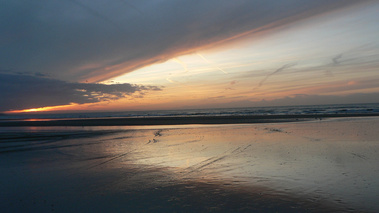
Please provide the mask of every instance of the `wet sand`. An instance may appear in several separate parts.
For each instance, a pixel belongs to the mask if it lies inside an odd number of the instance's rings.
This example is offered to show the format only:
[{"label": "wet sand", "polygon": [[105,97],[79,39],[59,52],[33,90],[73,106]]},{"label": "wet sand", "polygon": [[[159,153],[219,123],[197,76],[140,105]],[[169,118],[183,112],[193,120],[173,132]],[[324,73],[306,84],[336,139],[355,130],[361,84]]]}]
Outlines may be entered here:
[{"label": "wet sand", "polygon": [[0,209],[4,212],[265,212],[379,212],[379,206],[376,200],[379,192],[379,134],[377,130],[379,123],[379,117],[367,117],[363,118],[334,118],[297,122],[245,124],[201,125],[122,126],[46,127],[2,127],[0,137]]}]

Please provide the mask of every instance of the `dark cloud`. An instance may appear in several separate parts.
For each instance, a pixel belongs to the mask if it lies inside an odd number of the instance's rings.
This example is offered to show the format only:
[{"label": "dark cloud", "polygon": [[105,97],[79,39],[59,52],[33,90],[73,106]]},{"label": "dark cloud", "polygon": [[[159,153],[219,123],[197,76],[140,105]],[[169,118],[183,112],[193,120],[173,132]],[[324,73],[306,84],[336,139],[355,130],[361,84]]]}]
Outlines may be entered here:
[{"label": "dark cloud", "polygon": [[82,104],[87,103],[94,103],[102,101],[110,101],[133,95],[141,97],[144,92],[161,90],[161,88],[153,86],[142,86],[124,83],[125,84],[114,84],[110,85],[90,83],[73,83],[41,77],[33,75],[17,75],[0,73],[0,111],[15,110],[48,106],[63,105],[74,103]]},{"label": "dark cloud", "polygon": [[333,9],[342,7],[358,1],[348,0],[288,0],[284,1],[238,0],[234,1],[222,0],[199,0],[189,1],[185,0],[143,1],[120,1],[84,0],[56,1],[44,0],[35,1],[24,0],[2,0],[0,10],[1,17],[0,22],[1,33],[0,38],[0,65],[16,72],[40,72],[57,79],[74,82],[87,80],[93,82],[105,80],[153,63],[162,62],[176,56],[195,51],[200,48],[224,41],[246,32],[257,32],[274,28],[304,18]]}]

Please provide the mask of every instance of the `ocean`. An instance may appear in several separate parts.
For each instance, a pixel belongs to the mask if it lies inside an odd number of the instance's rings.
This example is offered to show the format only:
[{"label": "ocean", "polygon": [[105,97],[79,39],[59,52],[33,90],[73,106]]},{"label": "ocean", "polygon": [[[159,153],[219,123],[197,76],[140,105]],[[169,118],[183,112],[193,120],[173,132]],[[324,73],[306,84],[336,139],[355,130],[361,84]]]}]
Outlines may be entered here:
[{"label": "ocean", "polygon": [[310,114],[314,115],[329,114],[368,114],[379,113],[379,103],[370,103],[368,104],[349,104],[327,105],[294,106],[283,106],[261,107],[230,108],[195,109],[171,110],[141,111],[128,111],[106,112],[91,112],[69,113],[33,113],[11,114],[0,114],[0,120],[8,120],[37,119],[60,119],[95,118],[122,118],[145,117],[145,118],[152,117],[180,117],[203,116],[238,116],[261,115],[305,115]]}]

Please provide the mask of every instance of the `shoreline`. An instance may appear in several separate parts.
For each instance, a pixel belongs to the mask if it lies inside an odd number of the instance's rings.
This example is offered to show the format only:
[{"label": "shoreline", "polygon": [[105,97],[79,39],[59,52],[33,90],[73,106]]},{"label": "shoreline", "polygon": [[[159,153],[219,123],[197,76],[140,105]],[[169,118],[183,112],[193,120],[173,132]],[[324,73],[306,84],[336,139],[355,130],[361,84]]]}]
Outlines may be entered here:
[{"label": "shoreline", "polygon": [[146,117],[124,118],[100,118],[72,119],[32,120],[0,120],[0,127],[32,126],[122,126],[167,125],[203,124],[237,124],[260,123],[276,123],[291,122],[310,121],[316,119],[320,120],[326,118],[371,117],[379,116],[379,113],[357,113],[355,114],[323,114],[279,115],[260,115],[238,116],[203,116],[177,117]]}]

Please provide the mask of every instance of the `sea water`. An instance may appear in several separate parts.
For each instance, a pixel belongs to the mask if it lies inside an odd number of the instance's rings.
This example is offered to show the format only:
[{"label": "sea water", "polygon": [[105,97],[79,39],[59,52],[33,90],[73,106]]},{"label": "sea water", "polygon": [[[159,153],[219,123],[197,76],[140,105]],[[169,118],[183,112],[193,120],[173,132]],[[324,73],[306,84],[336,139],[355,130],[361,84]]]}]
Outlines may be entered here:
[{"label": "sea water", "polygon": [[0,114],[0,120],[17,119],[60,119],[83,118],[111,118],[150,117],[159,117],[182,116],[188,117],[195,116],[226,116],[261,115],[283,115],[326,114],[366,114],[379,113],[379,103],[372,103],[368,104],[349,104],[327,105],[292,106],[255,107],[235,108],[222,108],[200,109],[167,110],[143,111],[128,111],[106,112],[91,112],[69,113],[34,113],[12,114]]}]

